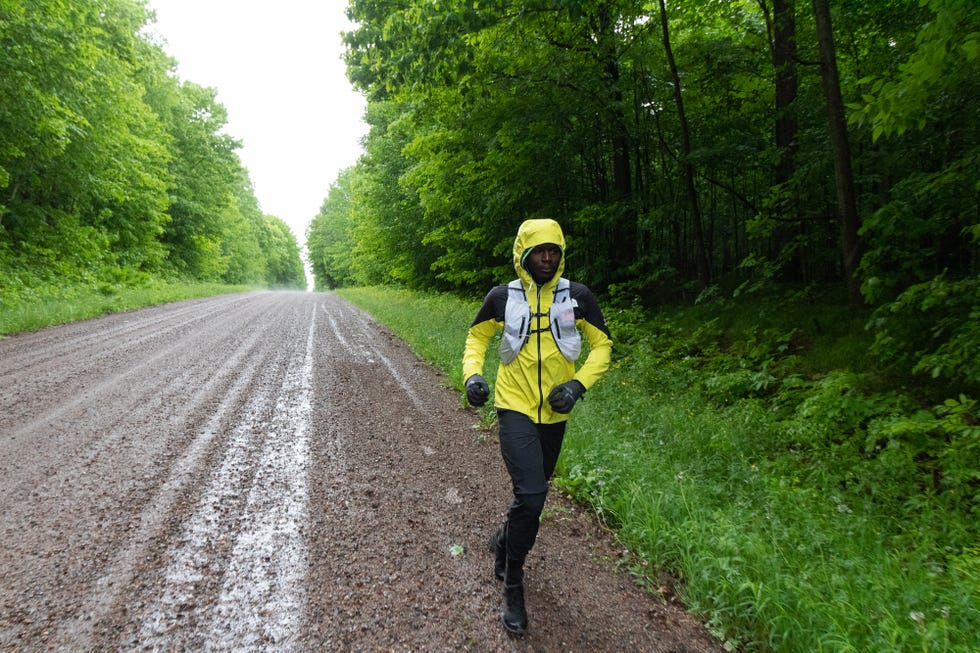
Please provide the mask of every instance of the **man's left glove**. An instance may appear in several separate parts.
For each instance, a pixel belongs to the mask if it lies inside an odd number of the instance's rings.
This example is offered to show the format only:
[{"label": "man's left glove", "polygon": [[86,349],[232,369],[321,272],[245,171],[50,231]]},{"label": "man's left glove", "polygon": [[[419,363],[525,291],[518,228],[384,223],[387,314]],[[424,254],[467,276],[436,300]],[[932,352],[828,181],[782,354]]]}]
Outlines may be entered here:
[{"label": "man's left glove", "polygon": [[586,391],[584,386],[578,381],[574,379],[561,384],[552,389],[548,396],[548,400],[552,410],[559,413],[566,414],[571,412],[576,402]]},{"label": "man's left glove", "polygon": [[467,379],[465,383],[465,389],[467,398],[470,404],[475,407],[481,407],[486,403],[490,392],[489,387],[484,378],[478,374],[474,374]]}]

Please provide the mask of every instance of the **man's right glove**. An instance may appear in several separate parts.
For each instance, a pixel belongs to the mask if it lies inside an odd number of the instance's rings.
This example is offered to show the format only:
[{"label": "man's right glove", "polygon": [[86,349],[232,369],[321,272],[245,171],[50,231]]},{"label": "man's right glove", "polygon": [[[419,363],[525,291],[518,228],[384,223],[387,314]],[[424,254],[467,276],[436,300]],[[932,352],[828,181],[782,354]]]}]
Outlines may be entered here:
[{"label": "man's right glove", "polygon": [[470,404],[475,407],[480,407],[484,405],[489,397],[490,391],[489,386],[482,376],[478,374],[474,374],[466,380],[465,385],[466,396]]}]

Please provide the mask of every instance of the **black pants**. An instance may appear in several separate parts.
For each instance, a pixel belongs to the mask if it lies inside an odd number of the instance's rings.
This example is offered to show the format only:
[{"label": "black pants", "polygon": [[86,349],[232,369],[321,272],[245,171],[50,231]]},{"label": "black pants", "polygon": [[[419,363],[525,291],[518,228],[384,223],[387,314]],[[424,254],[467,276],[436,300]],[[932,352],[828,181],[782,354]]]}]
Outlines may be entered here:
[{"label": "black pants", "polygon": [[506,525],[506,549],[508,559],[523,561],[533,546],[538,532],[540,517],[547,497],[548,482],[554,471],[561,449],[566,426],[565,422],[553,424],[537,424],[524,414],[508,410],[498,410],[498,417],[500,446],[503,459],[512,481],[513,491],[513,500],[508,511]]}]

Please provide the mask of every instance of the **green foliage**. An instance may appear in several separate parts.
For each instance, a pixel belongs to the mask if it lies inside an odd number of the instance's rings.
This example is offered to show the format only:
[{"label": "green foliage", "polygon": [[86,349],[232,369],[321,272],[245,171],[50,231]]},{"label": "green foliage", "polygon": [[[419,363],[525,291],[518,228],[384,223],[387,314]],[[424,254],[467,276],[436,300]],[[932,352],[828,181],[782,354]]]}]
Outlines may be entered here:
[{"label": "green foliage", "polygon": [[870,120],[873,125],[873,136],[875,140],[883,136],[902,135],[908,131],[925,129],[935,118],[935,112],[949,110],[951,102],[957,102],[956,96],[975,97],[978,81],[972,72],[980,61],[980,15],[973,0],[923,0],[920,4],[928,8],[932,15],[921,26],[915,36],[913,52],[889,75],[862,81],[871,84],[864,96],[865,103],[855,105],[854,121]]},{"label": "green foliage", "polygon": [[[356,283],[394,282],[419,288],[475,291],[506,272],[508,244],[517,224],[527,217],[553,216],[565,226],[577,276],[599,290],[617,285],[648,301],[691,301],[704,289],[707,276],[722,289],[758,292],[779,282],[850,283],[854,260],[842,258],[832,155],[827,143],[826,110],[819,67],[802,64],[819,58],[812,6],[796,4],[693,2],[668,6],[664,25],[655,4],[624,0],[518,5],[451,0],[390,5],[353,0],[347,10],[356,27],[345,35],[349,78],[369,96],[369,156],[357,165],[348,242]],[[833,24],[841,89],[852,119],[849,137],[859,215],[848,224],[863,222],[859,279],[869,302],[891,301],[905,289],[945,271],[952,280],[976,274],[976,180],[980,117],[975,98],[978,12],[976,2],[847,3],[834,9]],[[792,22],[793,89],[778,94],[774,54],[785,22]],[[680,119],[663,38],[666,29],[680,78],[686,125]],[[776,126],[790,130],[782,144],[772,141]],[[678,151],[682,136],[691,142],[688,152]],[[701,271],[701,249],[711,270]]]},{"label": "green foliage", "polygon": [[259,239],[261,249],[266,255],[266,275],[263,281],[267,287],[278,288],[306,288],[305,274],[296,237],[285,222],[273,216],[264,215],[262,225],[263,232]]},{"label": "green foliage", "polygon": [[[631,303],[607,311],[616,342],[612,368],[576,407],[567,432],[555,487],[592,507],[640,561],[630,572],[666,568],[680,579],[675,590],[716,634],[743,651],[941,651],[971,653],[980,646],[980,555],[977,510],[978,419],[976,398],[963,395],[922,411],[914,389],[886,387],[867,359],[858,358],[855,370],[847,367],[856,329],[867,348],[874,338],[835,304],[823,304],[810,293],[757,296],[746,306],[716,299],[694,307],[670,307],[646,314]],[[417,326],[395,329],[415,347],[432,341],[445,343],[434,356],[462,397],[459,363],[466,326],[477,303],[375,288],[344,293],[390,324]],[[708,396],[701,381],[719,370],[752,370],[768,361],[776,389]],[[432,322],[433,309],[446,318]]]},{"label": "green foliage", "polygon": [[352,208],[357,218],[351,245],[353,277],[361,284],[392,283],[411,286],[435,285],[431,267],[435,257],[434,252],[423,241],[427,226],[424,212],[415,194],[402,181],[412,164],[403,151],[410,137],[412,106],[391,102],[368,108],[367,121],[371,126],[360,170],[352,181]]},{"label": "green foliage", "polygon": [[238,144],[220,132],[227,122],[226,109],[216,102],[216,90],[185,82],[179,88],[177,105],[172,107],[171,124],[175,154],[172,165],[175,187],[170,202],[171,223],[162,238],[169,251],[169,263],[178,273],[205,280],[218,281],[227,270],[228,260],[221,250],[221,242],[226,231],[230,229],[235,217],[234,190],[240,164],[234,151]]},{"label": "green foliage", "polygon": [[349,168],[343,171],[331,188],[317,216],[311,221],[306,234],[306,244],[317,289],[326,290],[354,284],[353,267],[353,239],[352,232],[355,222],[351,204],[353,168]]},{"label": "green foliage", "polygon": [[[15,245],[34,242],[35,235],[62,220],[103,232],[111,257],[126,265],[151,266],[162,261],[163,251],[156,239],[166,221],[167,152],[160,123],[143,101],[137,61],[144,49],[136,31],[145,19],[145,8],[129,0],[110,1],[101,14],[95,6],[42,2],[12,3],[0,27],[0,38],[3,42],[0,81],[4,102],[0,114],[0,177],[7,192],[0,202],[0,217],[5,227],[5,236]],[[56,254],[68,254],[74,245],[70,236],[65,242],[44,244]],[[53,231],[68,234],[61,225]]]},{"label": "green foliage", "polygon": [[305,286],[297,239],[260,214],[249,180],[235,152],[239,144],[220,133],[225,123],[225,109],[215,101],[215,91],[176,81],[172,61],[143,31],[151,14],[141,0],[109,0],[99,3],[67,3],[48,0],[4,1],[0,21],[0,198],[0,299],[29,297],[36,286],[47,297],[49,283],[113,287],[122,279],[137,280],[151,275],[236,283]]},{"label": "green foliage", "polygon": [[927,282],[911,286],[893,302],[884,305],[875,311],[870,324],[876,335],[871,351],[891,374],[921,384],[933,397],[955,395],[961,390],[980,396],[980,277],[951,281],[941,275]]},{"label": "green foliage", "polygon": [[961,278],[975,271],[969,262],[977,257],[979,239],[972,235],[980,221],[980,191],[975,172],[980,162],[980,149],[975,149],[969,155],[935,172],[914,173],[893,188],[893,200],[883,206],[867,219],[862,231],[866,239],[867,251],[862,260],[863,292],[873,302],[889,301],[910,286],[926,282],[940,274]]}]

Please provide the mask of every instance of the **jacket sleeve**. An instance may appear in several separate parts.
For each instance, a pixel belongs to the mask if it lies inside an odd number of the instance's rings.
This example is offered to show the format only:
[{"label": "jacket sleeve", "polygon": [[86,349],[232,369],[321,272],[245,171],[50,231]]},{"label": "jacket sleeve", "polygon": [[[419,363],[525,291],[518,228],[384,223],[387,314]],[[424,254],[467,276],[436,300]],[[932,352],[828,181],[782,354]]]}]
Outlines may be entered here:
[{"label": "jacket sleeve", "polygon": [[576,323],[587,339],[589,346],[589,353],[585,361],[575,374],[573,378],[578,381],[588,390],[609,367],[611,359],[612,342],[609,331],[595,297],[587,287],[579,286],[575,294],[578,304],[579,316]]},{"label": "jacket sleeve", "polygon": [[[467,333],[462,364],[463,383],[471,376],[475,374],[483,374],[483,370],[487,347],[496,330],[502,327],[502,315],[498,315],[501,294],[499,288],[494,288],[486,297],[482,306]],[[504,301],[506,298],[506,287],[503,287],[504,291]]]}]

